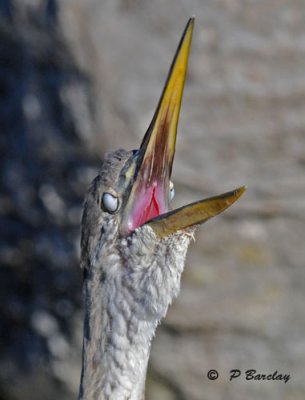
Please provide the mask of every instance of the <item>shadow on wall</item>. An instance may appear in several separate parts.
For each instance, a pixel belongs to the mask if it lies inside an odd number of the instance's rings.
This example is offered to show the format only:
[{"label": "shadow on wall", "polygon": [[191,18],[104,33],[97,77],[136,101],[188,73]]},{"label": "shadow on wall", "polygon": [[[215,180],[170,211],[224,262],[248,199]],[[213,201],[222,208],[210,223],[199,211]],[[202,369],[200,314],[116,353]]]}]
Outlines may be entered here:
[{"label": "shadow on wall", "polygon": [[90,103],[90,82],[83,72],[78,69],[68,48],[62,40],[57,22],[57,3],[52,0],[33,6],[7,0],[0,2],[0,158],[1,166],[0,227],[0,319],[0,397],[5,400],[23,398],[39,399],[70,398],[64,387],[60,386],[54,367],[56,360],[66,357],[71,345],[71,329],[73,317],[81,305],[81,279],[78,263],[79,226],[82,202],[91,170],[98,160],[91,158],[85,150],[83,125],[90,131],[93,109]]}]

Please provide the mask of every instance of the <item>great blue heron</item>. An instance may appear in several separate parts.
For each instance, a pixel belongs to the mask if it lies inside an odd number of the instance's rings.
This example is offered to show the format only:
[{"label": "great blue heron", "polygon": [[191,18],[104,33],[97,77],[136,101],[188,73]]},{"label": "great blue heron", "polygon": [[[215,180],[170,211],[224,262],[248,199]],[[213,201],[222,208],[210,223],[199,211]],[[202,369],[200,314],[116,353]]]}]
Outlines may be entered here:
[{"label": "great blue heron", "polygon": [[193,203],[170,212],[170,204],[173,193],[173,186],[170,180],[175,148],[177,126],[194,22],[192,17],[187,24],[175,55],[162,95],[151,123],[138,150],[134,151],[119,150],[107,155],[99,174],[91,184],[85,202],[82,222],[81,255],[81,265],[84,271],[84,295],[85,309],[82,370],[79,400],[143,400],[146,373],[152,337],[161,318],[165,316],[169,305],[178,293],[186,252],[196,226],[223,211],[239,198],[244,191],[244,186],[219,196]]}]

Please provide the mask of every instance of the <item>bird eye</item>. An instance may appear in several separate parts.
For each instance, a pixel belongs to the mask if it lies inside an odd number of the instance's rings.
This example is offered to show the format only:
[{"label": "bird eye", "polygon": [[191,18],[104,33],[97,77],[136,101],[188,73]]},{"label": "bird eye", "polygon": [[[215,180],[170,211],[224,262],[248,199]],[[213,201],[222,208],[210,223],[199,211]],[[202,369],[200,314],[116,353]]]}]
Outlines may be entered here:
[{"label": "bird eye", "polygon": [[169,193],[170,201],[173,200],[174,196],[175,196],[175,192],[174,185],[172,181],[170,181],[170,189]]},{"label": "bird eye", "polygon": [[104,210],[110,213],[113,213],[117,211],[119,204],[118,198],[108,192],[104,192],[102,196],[102,206]]}]

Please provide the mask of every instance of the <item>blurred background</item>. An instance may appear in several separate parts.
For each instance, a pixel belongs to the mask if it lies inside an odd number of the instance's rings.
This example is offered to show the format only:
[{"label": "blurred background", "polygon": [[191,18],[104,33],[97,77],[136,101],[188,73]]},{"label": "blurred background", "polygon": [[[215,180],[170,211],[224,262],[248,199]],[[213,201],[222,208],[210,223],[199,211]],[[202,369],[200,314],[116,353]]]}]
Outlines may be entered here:
[{"label": "blurred background", "polygon": [[[173,177],[176,191],[175,206],[247,184],[248,190],[241,200],[223,215],[201,227],[189,252],[180,295],[171,307],[153,342],[147,386],[147,400],[242,400],[246,399],[295,400],[305,399],[305,264],[305,13],[304,0],[108,0],[0,0],[0,187],[0,400],[77,399],[80,371],[82,331],[82,281],[79,265],[79,229],[83,198],[88,185],[97,173],[105,152],[121,147],[132,149],[138,147],[153,114],[180,36],[189,16],[196,14],[196,23],[181,116]],[[288,383],[247,381],[243,378],[229,383],[229,371],[235,367],[243,371],[252,368],[261,373],[288,373],[291,377]],[[206,372],[213,368],[219,370],[219,380],[209,381]]]}]

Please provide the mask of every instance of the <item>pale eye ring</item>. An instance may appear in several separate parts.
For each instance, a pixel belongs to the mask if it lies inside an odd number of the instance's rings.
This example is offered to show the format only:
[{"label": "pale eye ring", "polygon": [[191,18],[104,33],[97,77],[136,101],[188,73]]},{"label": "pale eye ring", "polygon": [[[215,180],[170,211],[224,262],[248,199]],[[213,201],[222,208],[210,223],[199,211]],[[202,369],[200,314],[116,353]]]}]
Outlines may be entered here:
[{"label": "pale eye ring", "polygon": [[101,201],[102,208],[106,211],[110,213],[114,213],[118,210],[119,206],[119,202],[118,198],[114,195],[108,192],[104,192],[106,193],[103,193]]},{"label": "pale eye ring", "polygon": [[174,185],[172,181],[170,181],[169,190],[169,195],[170,201],[173,200],[174,196],[175,196],[175,192]]}]

